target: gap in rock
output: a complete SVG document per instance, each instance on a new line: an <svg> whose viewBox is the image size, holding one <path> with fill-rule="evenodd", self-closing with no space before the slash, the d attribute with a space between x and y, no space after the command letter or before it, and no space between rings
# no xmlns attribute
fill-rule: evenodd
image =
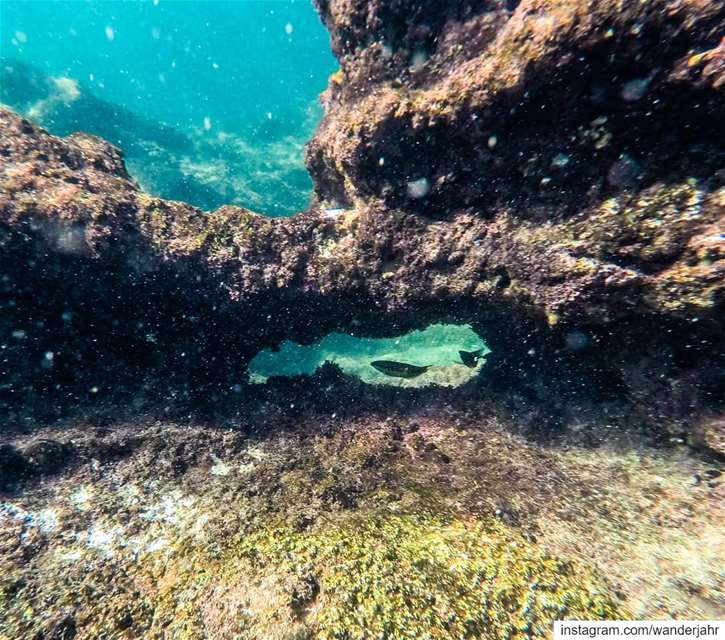
<svg viewBox="0 0 725 640"><path fill-rule="evenodd" d="M423 330L417 330L392 338L363 338L341 333L331 333L314 345L301 345L288 341L284 342L278 351L264 350L258 353L249 365L250 381L264 384L272 376L292 377L312 374L327 361L337 364L344 373L358 378L367 384L415 387L436 386L457 387L477 376L490 349L470 325L434 324ZM388 376L372 367L370 363L377 360L392 361L430 368L425 373L410 379ZM469 367L461 362L459 350L470 352L482 350L482 356L475 367Z"/></svg>

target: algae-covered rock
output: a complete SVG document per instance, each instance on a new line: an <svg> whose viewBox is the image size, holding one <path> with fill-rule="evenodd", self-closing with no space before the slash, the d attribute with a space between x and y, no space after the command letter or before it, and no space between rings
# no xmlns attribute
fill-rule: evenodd
<svg viewBox="0 0 725 640"><path fill-rule="evenodd" d="M568 555L556 547L547 550L526 530L491 513L478 513L463 504L481 482L491 483L497 472L476 461L474 448L445 462L415 444L421 438L430 443L431 432L422 436L404 421L397 434L373 421L355 425L356 439L348 430L320 433L313 419L297 434L273 433L254 444L223 430L173 426L117 427L100 436L71 431L82 452L94 445L91 460L45 482L47 489L30 487L0 503L0 638L49 634L60 624L73 625L80 637L172 637L230 639L409 637L457 638L547 637L554 619L573 618L597 619L627 615L627 609L597 565ZM459 477L457 505L450 502L448 482L437 479L443 464ZM167 457L172 451L186 463L181 472L169 473ZM192 442L216 453L197 458L184 444ZM355 501L331 500L355 487ZM511 488L507 495L515 501L519 489ZM500 437L489 431L487 441Z"/></svg>
<svg viewBox="0 0 725 640"><path fill-rule="evenodd" d="M713 395L723 386L715 373L724 355L721 347L723 271L718 229L723 215L723 191L712 182L692 180L627 192L542 221L509 204L492 218L482 210L452 208L442 221L389 206L376 197L334 217L317 208L293 218L271 220L231 206L207 215L179 202L168 202L143 194L125 172L120 154L102 141L82 134L59 140L5 110L0 116L3 152L0 164L0 267L7 312L0 320L5 341L2 395L8 403L35 406L26 399L41 391L48 400L37 408L56 416L70 403L109 398L164 380L178 386L177 398L200 392L208 385L228 390L245 382L245 366L261 348L278 346L285 339L307 344L334 330L366 335L393 335L437 321L470 322L494 352L482 369L509 373L508 384L524 379L540 364L563 367L560 381L570 366L587 372L573 378L600 377L614 390L624 384L617 370L627 358L659 351L665 342L683 347L674 362L690 370L702 370ZM572 331L591 336L589 349L571 350L567 345Z"/></svg>
<svg viewBox="0 0 725 640"><path fill-rule="evenodd" d="M549 637L554 618L607 619L619 614L612 600L601 591L602 586L579 567L546 556L512 530L496 521L465 521L431 516L362 514L341 523L330 522L322 530L299 532L287 529L265 531L244 539L238 551L253 559L262 574L272 572L293 576L312 575L316 589L304 601L305 622L314 636L325 640L373 637L398 638L492 638Z"/></svg>
<svg viewBox="0 0 725 640"><path fill-rule="evenodd" d="M73 464L38 483L27 482L22 492L4 493L0 506L0 639L49 634L61 620L74 623L78 638L159 637L234 639L362 638L374 630L386 637L481 638L548 636L554 618L717 617L725 608L718 558L722 555L721 508L716 463L638 441L640 420L626 412L605 414L618 428L606 428L603 418L582 414L585 423L545 445L514 432L523 419L474 402L465 411L434 402L386 420L377 407L337 418L309 407L290 420L264 400L245 406L245 421L268 426L265 432L230 427L231 415L212 424L141 421L98 428L71 424L13 438L12 445L21 452L39 435L74 442L78 452Z"/></svg>
<svg viewBox="0 0 725 640"><path fill-rule="evenodd" d="M711 133L725 127L721 77L723 2L649 0L625 7L607 2L525 0L519 3L399 2L319 2L341 66L324 98L328 111L306 153L317 196L310 210L287 220L271 220L231 205L209 214L144 194L128 175L118 150L84 133L58 139L4 109L0 115L0 286L7 303L0 326L7 339L3 360L3 395L16 404L36 392L56 394L56 415L68 400L101 398L160 378L173 381L185 395L208 385L231 389L245 381L245 366L257 352L289 340L308 344L334 330L387 337L440 321L470 322L494 351L484 370L517 372L507 383L526 378L538 362L560 368L556 378L564 379L571 366L615 390L627 385L619 372L627 358L660 357L663 343L686 345L671 361L681 370L700 371L705 397L722 395L722 313L724 295L722 139ZM571 333L589 336L588 346L569 358Z"/></svg>
<svg viewBox="0 0 725 640"><path fill-rule="evenodd" d="M722 38L723 2L524 0L520 2L319 1L341 68L324 97L327 113L307 153L317 201L298 217L271 220L231 205L210 213L145 194L128 174L119 150L85 133L58 139L7 110L0 110L0 406L7 414L0 451L0 637L174 638L545 638L554 618L654 617L717 618L725 606L717 560L723 556L719 471L725 391L725 297L723 147ZM477 379L453 391L367 388L330 366L307 379L246 386L246 364L260 351L288 340L308 344L335 330L366 336L396 336L434 322L469 323L491 349Z"/></svg>

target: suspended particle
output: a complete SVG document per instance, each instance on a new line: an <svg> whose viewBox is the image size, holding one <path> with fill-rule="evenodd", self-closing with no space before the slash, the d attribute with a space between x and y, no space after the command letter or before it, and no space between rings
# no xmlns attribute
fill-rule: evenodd
<svg viewBox="0 0 725 640"><path fill-rule="evenodd" d="M412 199L419 199L425 197L430 191L430 183L428 179L424 177L411 181L407 183L407 194Z"/></svg>
<svg viewBox="0 0 725 640"><path fill-rule="evenodd" d="M628 82L623 85L621 92L622 99L629 102L636 101L642 98L647 91L650 82L650 78L640 78Z"/></svg>
<svg viewBox="0 0 725 640"><path fill-rule="evenodd" d="M566 154L558 153L552 160L551 165L555 167L561 168L565 166L569 163L570 159Z"/></svg>

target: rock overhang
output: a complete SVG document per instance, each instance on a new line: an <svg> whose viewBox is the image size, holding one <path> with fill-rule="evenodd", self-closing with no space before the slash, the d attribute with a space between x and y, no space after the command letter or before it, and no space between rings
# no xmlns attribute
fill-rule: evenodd
<svg viewBox="0 0 725 640"><path fill-rule="evenodd" d="M2 211L4 294L8 303L7 332L25 331L25 339L11 341L5 366L10 373L33 361L19 384L50 386L70 381L153 371L197 381L243 379L244 366L259 350L289 340L308 344L337 329L369 336L393 336L437 322L471 323L496 354L486 366L511 384L558 362L584 376L617 377L627 358L658 357L710 372L722 358L723 224L722 146L707 131L722 124L722 48L717 37L724 10L721 3L690 2L678 7L653 0L622 12L606 3L492 3L483 31L461 27L482 20L465 2L449 3L438 21L370 41L368 26L384 24L383 16L400 11L415 26L417 13L405 13L405 3L333 3L320 6L343 70L331 83L326 116L308 148L308 163L319 197L309 210L289 219L268 219L234 206L208 213L144 194L126 173L120 152L98 139L80 134L59 140L5 110L2 114ZM421 65L430 67L425 82L394 56L381 62L370 54L395 35L397 52L414 49L420 37L436 42ZM589 91L600 82L627 92L608 116ZM586 349L571 350L572 335L589 336ZM424 178L429 189L411 195L409 185ZM653 56L653 37L670 34ZM623 70L635 62L640 85ZM53 367L40 366L47 351L54 352ZM684 134L658 139L676 124ZM629 127L626 143L617 139ZM421 135L433 146L417 144Z"/></svg>

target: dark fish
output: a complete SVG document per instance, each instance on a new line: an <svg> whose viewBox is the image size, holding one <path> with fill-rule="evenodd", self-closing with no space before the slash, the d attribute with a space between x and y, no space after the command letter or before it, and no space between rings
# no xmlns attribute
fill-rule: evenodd
<svg viewBox="0 0 725 640"><path fill-rule="evenodd" d="M388 376L404 378L414 378L426 372L431 367L427 366L420 366L393 361L379 360L370 363L373 368Z"/></svg>
<svg viewBox="0 0 725 640"><path fill-rule="evenodd" d="M462 362L464 365L470 368L474 368L477 366L478 360L482 357L483 349L481 349L471 352L460 350L458 352Z"/></svg>

